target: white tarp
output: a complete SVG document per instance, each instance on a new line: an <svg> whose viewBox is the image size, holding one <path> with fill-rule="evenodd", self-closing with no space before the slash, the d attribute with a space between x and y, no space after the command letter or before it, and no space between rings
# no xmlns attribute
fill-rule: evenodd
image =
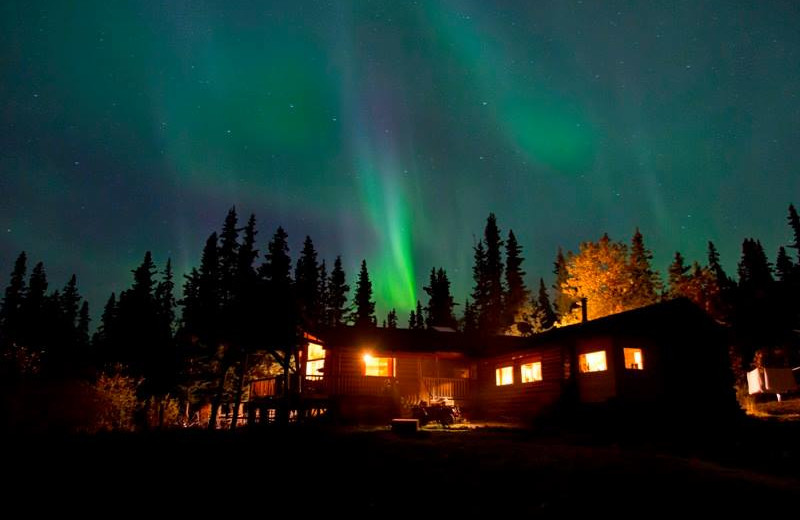
<svg viewBox="0 0 800 520"><path fill-rule="evenodd" d="M762 376L762 369L757 368L748 372L747 373L748 390L750 395L763 392L765 388L764 382Z"/></svg>
<svg viewBox="0 0 800 520"><path fill-rule="evenodd" d="M788 368L757 368L747 373L748 389L750 394L766 392L779 394L798 389L792 369Z"/></svg>

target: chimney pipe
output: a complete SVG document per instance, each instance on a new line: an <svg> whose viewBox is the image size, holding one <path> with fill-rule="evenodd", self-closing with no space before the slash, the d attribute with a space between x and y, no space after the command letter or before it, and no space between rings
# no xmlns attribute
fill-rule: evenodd
<svg viewBox="0 0 800 520"><path fill-rule="evenodd" d="M582 323L586 323L588 321L587 312L587 298L582 296L581 301L581 305Z"/></svg>

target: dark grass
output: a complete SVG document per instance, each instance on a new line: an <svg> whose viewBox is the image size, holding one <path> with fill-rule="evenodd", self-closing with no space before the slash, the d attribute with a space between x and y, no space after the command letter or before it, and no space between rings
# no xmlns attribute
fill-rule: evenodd
<svg viewBox="0 0 800 520"><path fill-rule="evenodd" d="M749 419L719 428L708 426L695 432L689 425L646 426L601 424L540 427L534 430L487 428L464 431L424 431L412 436L398 436L383 428L295 427L233 432L179 431L143 434L108 434L92 436L48 436L7 438L5 474L12 477L3 488L10 503L25 504L26 517L55 510L87 516L158 516L277 515L342 514L359 517L442 514L496 517L507 513L537 517L609 514L624 516L709 513L740 516L748 512L798 511L800 424Z"/></svg>

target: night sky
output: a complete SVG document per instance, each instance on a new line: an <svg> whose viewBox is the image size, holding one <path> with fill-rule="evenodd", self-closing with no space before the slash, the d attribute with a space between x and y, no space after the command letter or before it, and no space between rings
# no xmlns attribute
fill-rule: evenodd
<svg viewBox="0 0 800 520"><path fill-rule="evenodd" d="M44 260L53 288L60 288L74 271L96 319L107 296L130 285L130 272L149 248L160 267L170 256L180 273L197 264L206 235L219 228L228 208L235 204L243 221L251 211L258 216L261 250L279 224L288 231L294 260L307 233L329 265L341 253L352 286L361 258L367 259L381 320L393 305L404 323L433 265L446 268L462 303L471 285L472 246L492 210L504 234L512 227L525 251L529 286L543 276L551 284L553 260L559 245L569 250L606 232L627 242L638 225L663 274L676 249L690 260L705 260L706 241L715 240L727 271L734 273L743 237L760 237L770 258L791 236L785 219L789 202L800 203L800 5L796 2L597 2L593 1L513 2L264 2L34 2L10 0L0 3L0 278L3 287L19 250L26 250L32 262Z"/></svg>

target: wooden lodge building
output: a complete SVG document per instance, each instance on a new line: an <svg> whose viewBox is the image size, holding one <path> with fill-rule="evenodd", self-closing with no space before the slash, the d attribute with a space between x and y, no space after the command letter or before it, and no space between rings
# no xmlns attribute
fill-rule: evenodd
<svg viewBox="0 0 800 520"><path fill-rule="evenodd" d="M442 401L457 405L469 420L526 421L569 407L611 407L628 410L671 412L700 417L731 412L736 407L725 332L701 310L686 299L678 299L526 337L498 336L482 338L444 329L421 330L341 327L309 335L301 350L298 376L290 379L293 415L314 415L327 412L344 421L382 422L394 417L410 417L411 407L423 402ZM282 394L278 378L252 382L249 393L248 422L257 423L273 419Z"/></svg>

